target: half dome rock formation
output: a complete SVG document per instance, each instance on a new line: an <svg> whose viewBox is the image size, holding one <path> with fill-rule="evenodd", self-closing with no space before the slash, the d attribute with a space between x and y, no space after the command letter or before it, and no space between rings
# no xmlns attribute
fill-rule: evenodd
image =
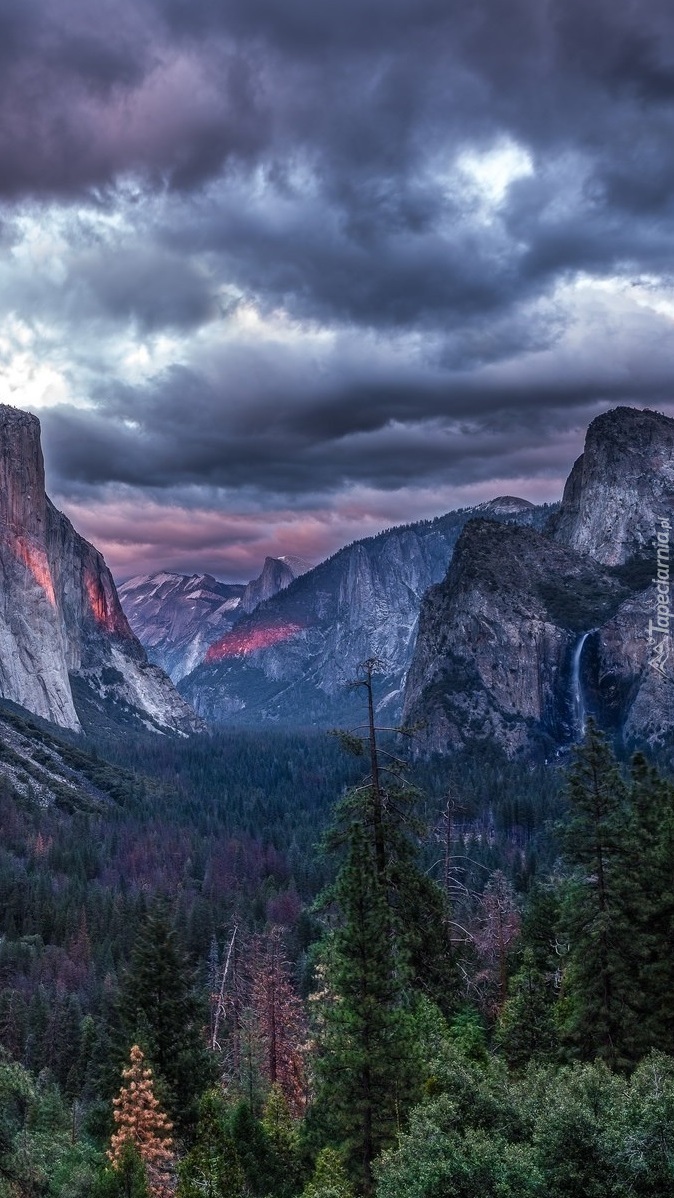
<svg viewBox="0 0 674 1198"><path fill-rule="evenodd" d="M100 553L80 536L46 496L39 422L35 416L6 405L0 405L0 695L60 726L73 729L106 720L137 723L153 729L188 733L202 726L192 709L184 702L162 670L149 664L144 649L132 632L121 607L111 575Z"/></svg>
<svg viewBox="0 0 674 1198"><path fill-rule="evenodd" d="M311 565L298 556L278 558L266 557L261 575L248 583L225 583L208 574L183 575L164 571L148 576L138 576L127 581L119 589L120 598L131 627L146 649L150 660L165 670L176 684L204 660L210 647L227 635L241 618L288 586L293 580L311 569Z"/></svg>
<svg viewBox="0 0 674 1198"><path fill-rule="evenodd" d="M310 564L295 556L276 558L266 556L261 574L246 585L241 601L242 613L249 614L263 602L273 597L281 591L287 588L293 580L312 569Z"/></svg>
<svg viewBox="0 0 674 1198"><path fill-rule="evenodd" d="M620 408L598 417L589 427L584 452L573 467L559 511L548 520L543 533L483 519L466 524L445 580L429 591L422 606L418 638L405 689L404 720L421 725L420 746L439 753L492 736L510 753L539 746L561 745L579 739L587 712L626 743L665 744L674 735L674 626L664 634L648 635L660 607L669 611L669 564L664 572L667 604L658 595L658 549L668 565L674 502L674 420L654 412Z"/></svg>

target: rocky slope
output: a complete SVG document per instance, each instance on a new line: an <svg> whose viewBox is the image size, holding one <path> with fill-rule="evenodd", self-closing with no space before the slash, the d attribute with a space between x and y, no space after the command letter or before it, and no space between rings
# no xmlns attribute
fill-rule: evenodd
<svg viewBox="0 0 674 1198"><path fill-rule="evenodd" d="M215 722L246 723L270 720L287 725L323 725L353 720L355 708L348 686L362 660L374 654L386 662L379 684L379 707L393 720L400 714L403 680L414 646L420 604L426 588L443 577L459 533L474 511L470 509L386 532L351 545L292 582L286 589L262 604L210 647L203 664L181 682L180 690L204 717ZM523 500L504 497L486 506L496 520L543 524L547 513Z"/></svg>
<svg viewBox="0 0 674 1198"><path fill-rule="evenodd" d="M664 743L674 732L674 654L668 664L669 635L648 635L649 622L656 618L657 532L666 543L671 530L662 531L674 512L674 421L654 412L619 408L596 419L588 430L584 453L573 467L560 508L546 524L544 537L512 528L504 530L484 521L466 526L445 580L424 599L416 650L406 683L404 719L423 724L419 743L428 750L444 751L492 735L510 752L577 740L587 711L627 743Z"/></svg>
<svg viewBox="0 0 674 1198"><path fill-rule="evenodd" d="M574 650L583 631L605 623L628 596L628 587L613 574L588 557L571 552L533 530L477 518L466 524L444 582L429 590L422 606L418 640L405 691L404 722L420 725L416 743L438 752L457 748L471 740L496 739L510 754L527 746L533 733L553 745L573 738L577 732L572 671Z"/></svg>
<svg viewBox="0 0 674 1198"><path fill-rule="evenodd" d="M244 614L250 614L260 603L273 596L310 568L310 564L297 557L277 558L267 557L260 575L247 584L221 582L208 574L185 575L166 572L133 578L119 587L119 596L132 629L144 646L151 661L166 671L175 683L191 672L203 659L210 645L224 636Z"/></svg>
<svg viewBox="0 0 674 1198"><path fill-rule="evenodd" d="M164 673L149 663L145 651L129 627L110 574L100 553L81 537L46 497L39 420L28 413L0 404L0 695L59 726L72 728L110 718L139 723L151 728L187 732L202 726Z"/></svg>
<svg viewBox="0 0 674 1198"><path fill-rule="evenodd" d="M151 661L160 666L176 682L190 672L203 658L210 644L232 628L241 613L241 601L245 588L243 584L226 584L207 574L184 575L164 572L134 577L119 587L119 596L130 625L143 644Z"/></svg>
<svg viewBox="0 0 674 1198"><path fill-rule="evenodd" d="M83 753L51 733L51 726L40 726L7 702L0 702L0 793L6 802L7 797L19 804L22 813L53 808L65 814L82 813L104 813L113 806L109 790L105 785L106 771L112 772L106 764Z"/></svg>

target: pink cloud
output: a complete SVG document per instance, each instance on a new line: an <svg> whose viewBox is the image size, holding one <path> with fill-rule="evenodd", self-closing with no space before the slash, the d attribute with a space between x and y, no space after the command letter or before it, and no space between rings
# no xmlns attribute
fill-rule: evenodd
<svg viewBox="0 0 674 1198"><path fill-rule="evenodd" d="M316 564L349 542L378 533L384 528L437 516L456 508L472 506L501 494L515 494L539 503L560 498L566 474L546 478L494 479L468 485L401 489L390 493L362 487L350 490L335 500L334 506L299 511L284 509L247 513L163 505L143 499L113 498L93 503L61 502L76 528L102 552L119 582L132 576L164 569L183 573L208 572L229 580L245 581L257 575L266 556L298 555Z"/></svg>

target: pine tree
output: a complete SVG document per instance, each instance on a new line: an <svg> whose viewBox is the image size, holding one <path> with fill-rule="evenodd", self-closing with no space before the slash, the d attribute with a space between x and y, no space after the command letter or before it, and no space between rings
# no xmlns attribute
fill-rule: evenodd
<svg viewBox="0 0 674 1198"><path fill-rule="evenodd" d="M122 1073L124 1084L113 1102L113 1116L117 1129L111 1139L108 1157L114 1170L118 1171L129 1166L129 1144L136 1149L145 1167L151 1198L170 1198L174 1191L172 1174L174 1165L171 1134L172 1125L162 1110L155 1095L152 1071L144 1062L144 1055L139 1046L133 1045L130 1051L130 1064Z"/></svg>
<svg viewBox="0 0 674 1198"><path fill-rule="evenodd" d="M353 1190L350 1184L341 1158L338 1152L331 1148L324 1148L317 1157L314 1174L302 1193L302 1198L353 1198Z"/></svg>
<svg viewBox="0 0 674 1198"><path fill-rule="evenodd" d="M54 1037L55 1053L53 1068L55 1077L62 1089L67 1087L68 1079L79 1058L81 1043L83 1013L77 996L71 994L64 1004L59 1004L57 1011L59 1018ZM76 1097L74 1093L69 1093L68 1097Z"/></svg>
<svg viewBox="0 0 674 1198"><path fill-rule="evenodd" d="M131 1141L127 1141L120 1150L119 1157L114 1167L110 1166L99 1177L94 1187L93 1198L151 1198L145 1166L136 1146Z"/></svg>
<svg viewBox="0 0 674 1198"><path fill-rule="evenodd" d="M275 1193L279 1179L274 1155L266 1133L260 1121L255 1116L249 1104L242 1100L235 1107L230 1118L230 1130L236 1154L243 1170L246 1194L250 1193L257 1198L265 1198L270 1194Z"/></svg>
<svg viewBox="0 0 674 1198"><path fill-rule="evenodd" d="M405 761L380 748L374 713L373 677L384 665L375 658L370 658L362 664L359 678L352 684L365 690L367 702L366 736L359 730L340 734L340 740L347 751L369 760L370 770L362 784L349 791L336 807L334 824L326 839L328 848L339 848L348 843L354 823L360 824L373 854L378 881L384 889L390 914L390 931L396 942L395 953L405 958L409 986L432 1000L446 1015L456 1011L460 986L449 933L448 900L444 889L420 867L418 862L420 841L424 828L414 813L422 794L407 780ZM397 729L402 734L409 734L407 729Z"/></svg>
<svg viewBox="0 0 674 1198"><path fill-rule="evenodd" d="M328 988L336 997L325 1006L320 1034L322 1054L318 1064L321 1082L317 1109L332 1142L343 1145L349 1167L362 1193L371 1195L373 1186L372 1164L381 1149L392 1139L411 1096L412 1057L406 1016L400 1005L402 968L393 951L390 913L385 890L377 871L375 854L367 843L362 826L356 822L351 832L349 855L332 892L341 914L341 923L328 949Z"/></svg>
<svg viewBox="0 0 674 1198"><path fill-rule="evenodd" d="M298 1130L292 1118L289 1105L279 1084L277 1083L272 1086L266 1102L261 1123L262 1128L266 1135L278 1179L275 1190L279 1197L286 1192L294 1196L298 1192L301 1182L301 1173Z"/></svg>
<svg viewBox="0 0 674 1198"><path fill-rule="evenodd" d="M644 1055L651 1047L674 1055L674 958L672 952L672 937L674 933L674 785L661 777L656 769L649 766L642 754L636 754L632 763L630 794L631 804L631 837L633 868L626 896L628 918L633 931L631 939L631 958L638 981L636 999L639 1055Z"/></svg>
<svg viewBox="0 0 674 1198"><path fill-rule="evenodd" d="M489 1015L498 1015L506 999L508 975L508 961L520 931L520 917L513 889L502 871L497 870L490 878L481 897L479 915L479 928L474 940L480 959L481 967L475 979L483 994L483 1005Z"/></svg>
<svg viewBox="0 0 674 1198"><path fill-rule="evenodd" d="M513 1068L522 1069L533 1059L544 1060L554 1054L557 1044L557 1031L554 1016L553 995L550 976L538 969L533 950L525 947L520 967L510 981L508 997L501 1010L495 1036L496 1045L501 1048L507 1061Z"/></svg>
<svg viewBox="0 0 674 1198"><path fill-rule="evenodd" d="M206 1047L204 1033L205 1016L194 994L192 972L164 909L158 906L148 917L136 941L129 969L122 986L121 1003L122 1024L126 1034L140 1040L161 1079L168 1086L167 1104L176 1126L182 1130L192 1127L196 1121L199 1095L214 1081L214 1062Z"/></svg>
<svg viewBox="0 0 674 1198"><path fill-rule="evenodd" d="M82 1021L80 1029L80 1044L77 1060L73 1065L67 1078L65 1091L68 1097L73 1098L83 1097L90 1100L93 1096L94 1090L94 1057L97 1034L95 1022L91 1015L86 1015Z"/></svg>
<svg viewBox="0 0 674 1198"><path fill-rule="evenodd" d="M611 1065L623 1065L634 1058L637 1039L635 1009L638 1005L637 982L633 963L632 940L634 932L627 917L629 882L636 866L629 831L629 813L626 788L605 737L589 719L585 741L578 751L569 778L570 819L562 834L566 857L574 871L563 902L562 925L570 948L563 979L563 1034L573 1052L586 1059L598 1056Z"/></svg>
<svg viewBox="0 0 674 1198"><path fill-rule="evenodd" d="M27 1026L27 1034L23 1062L27 1069L37 1074L42 1068L49 1065L48 1036L50 1017L49 1003L44 987L40 985L33 993L29 1002L26 1022Z"/></svg>
<svg viewBox="0 0 674 1198"><path fill-rule="evenodd" d="M179 1181L177 1198L241 1198L244 1191L244 1177L231 1134L227 1126L226 1113L221 1095L216 1091L209 1091L203 1097L200 1103L195 1143L179 1166Z"/></svg>
<svg viewBox="0 0 674 1198"><path fill-rule="evenodd" d="M494 1040L512 1067L522 1069L530 1059L548 1060L558 1051L558 1034L556 1008L561 972L560 946L558 941L559 921L559 897L553 888L536 886L529 894L522 922L518 967L508 983L508 996L500 1013Z"/></svg>

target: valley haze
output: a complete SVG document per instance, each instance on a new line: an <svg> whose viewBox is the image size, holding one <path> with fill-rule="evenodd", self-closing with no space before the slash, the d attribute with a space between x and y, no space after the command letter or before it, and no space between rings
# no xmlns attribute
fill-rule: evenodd
<svg viewBox="0 0 674 1198"><path fill-rule="evenodd" d="M260 576L245 585L221 582L211 575L160 574L131 579L121 590L126 616L105 562L45 497L38 420L16 408L0 407L3 485L4 625L0 645L1 695L59 724L75 728L102 719L188 733L212 725L323 728L350 722L349 687L365 658L377 657L377 711L390 725L403 721L419 727L415 751L446 753L480 742L496 743L509 755L552 751L579 739L589 711L622 742L663 746L672 732L674 677L665 669L653 671L647 619L653 610L668 610L652 562L669 549L669 518L674 496L674 419L648 409L616 408L594 419L557 505L538 505L510 495L355 541L316 566L296 556L266 559Z"/></svg>

